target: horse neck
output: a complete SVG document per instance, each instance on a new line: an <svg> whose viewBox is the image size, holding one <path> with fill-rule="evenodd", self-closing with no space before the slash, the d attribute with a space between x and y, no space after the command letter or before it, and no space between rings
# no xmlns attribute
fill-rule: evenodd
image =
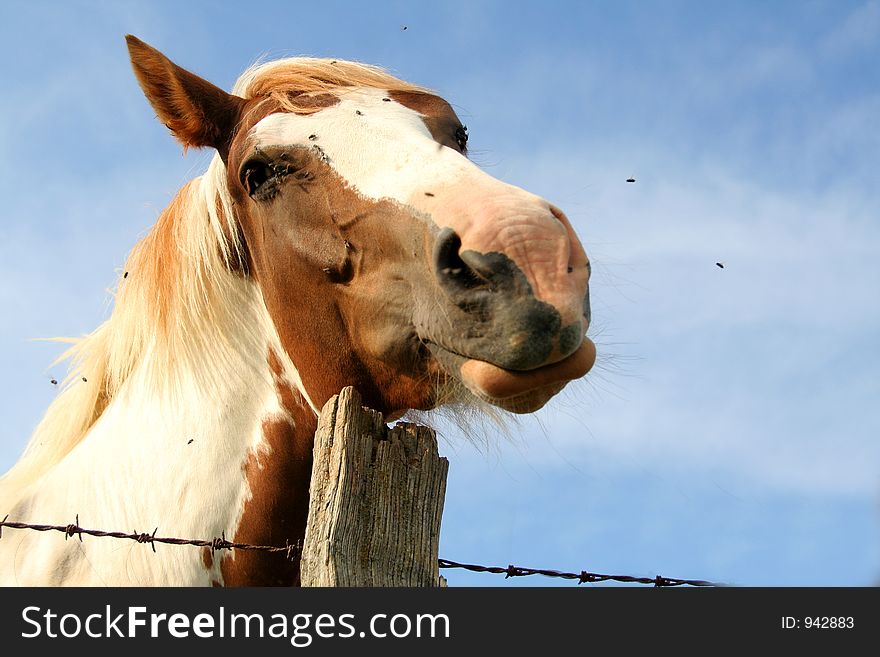
<svg viewBox="0 0 880 657"><path fill-rule="evenodd" d="M162 402L152 413L162 418L162 443L168 454L156 454L154 471L165 470L169 491L178 491L181 499L199 490L195 505L187 505L188 529L206 536L224 536L233 542L275 546L296 545L304 540L314 437L318 416L305 395L295 367L286 354L253 282L238 281L248 291L238 295L233 316L222 336L224 343L195 369L167 379ZM292 585L299 581L298 559L289 560L285 554L259 551L224 552L216 561L213 553L203 549L202 563L212 574L212 582L228 585ZM149 415L156 399L140 393L135 385L128 396L126 412L132 419ZM207 519L214 515L211 527L192 526L196 516ZM200 462L188 472L176 468L187 459ZM196 474L200 484L180 479Z"/></svg>
<svg viewBox="0 0 880 657"><path fill-rule="evenodd" d="M23 490L9 518L39 523L69 523L78 513L82 525L115 532L159 528L159 535L207 539L222 536L235 542L284 546L304 539L316 414L300 391L299 376L285 354L255 284L241 277L231 283L235 292L228 316L217 316L222 324L214 335L193 337L194 344L178 343L175 359L148 349L80 442L66 456ZM59 542L57 562L66 564L56 583L224 584L229 585L292 584L298 581L298 561L289 561L284 554L239 551L218 553L179 546L160 550L159 556L114 550L110 538L90 541L88 558L61 556L66 544ZM27 564L15 566L20 574Z"/></svg>

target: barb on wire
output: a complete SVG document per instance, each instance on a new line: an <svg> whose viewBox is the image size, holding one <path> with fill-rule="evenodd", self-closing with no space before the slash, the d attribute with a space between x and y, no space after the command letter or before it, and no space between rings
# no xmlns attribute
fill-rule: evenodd
<svg viewBox="0 0 880 657"><path fill-rule="evenodd" d="M76 535L82 542L82 535L132 540L138 543L149 543L155 553L155 543L209 547L212 551L228 549L251 550L277 553L284 552L290 560L302 551L302 543L288 544L284 547L259 545L227 541L224 534L209 540L197 539L187 539L156 536L158 527L151 533L135 532L129 533L80 528L78 514L74 524L61 525L34 524L8 521L8 513L0 523L0 539L3 528L24 529L44 532L50 530L65 533L65 540ZM653 578L622 575L606 575L583 571L577 573L521 567L512 565L505 567L465 564L443 559L438 559L439 568L458 568L474 572L504 574L506 578L535 575L572 580L578 580L578 584L611 581L627 583L649 584L659 587L689 586L700 587L712 587L725 585L704 580L695 580L668 578L659 575Z"/></svg>
<svg viewBox="0 0 880 657"><path fill-rule="evenodd" d="M510 565L506 567L476 565L459 563L444 559L439 559L439 568L458 568L474 572L485 573L504 574L506 578L539 575L547 577L577 580L578 584L611 581L627 583L652 584L656 587L691 586L700 587L709 587L724 586L723 584L702 580L693 580L662 577L658 575L654 578L623 575L609 575L593 573L582 571L580 573L564 572L554 570L529 568Z"/></svg>
<svg viewBox="0 0 880 657"><path fill-rule="evenodd" d="M298 554L302 549L302 545L298 543L282 547L250 544L230 541L226 540L225 535L208 540L198 539L187 539L156 536L158 528L154 529L152 533L133 532L129 533L97 530L80 527L78 514L74 524L60 525L32 524L28 523L7 521L8 515L0 523L0 538L4 527L15 529L25 529L44 532L49 531L57 531L65 534L65 539L77 535L81 542L83 533L90 536L133 540L138 543L149 543L155 553L155 543L209 547L212 551L228 549L249 550L280 553L285 552L289 559L295 550Z"/></svg>

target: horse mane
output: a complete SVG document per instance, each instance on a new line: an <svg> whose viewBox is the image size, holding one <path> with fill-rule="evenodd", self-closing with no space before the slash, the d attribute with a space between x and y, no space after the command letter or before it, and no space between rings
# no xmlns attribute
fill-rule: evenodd
<svg viewBox="0 0 880 657"><path fill-rule="evenodd" d="M304 114L318 112L322 107L312 102L313 97L325 94L337 95L347 88L366 87L394 91L433 93L430 89L409 83L393 76L381 68L357 62L316 58L289 58L254 65L243 73L231 92L248 99L263 97L274 101L286 111Z"/></svg>
<svg viewBox="0 0 880 657"><path fill-rule="evenodd" d="M163 385L179 391L194 384L210 390L218 361L232 361L237 350L255 344L247 337L236 336L250 324L245 320L255 303L242 276L233 272L245 259L235 223L223 160L216 153L205 173L184 185L147 235L133 248L124 266L125 276L118 282L112 315L92 333L78 339L57 339L72 344L55 362L69 361L69 370L59 396L51 403L18 462L0 480L0 500L8 499L17 489L32 482L64 458L86 435L137 369L157 389ZM349 61L308 58L289 58L254 65L243 73L232 92L244 98L263 98L274 101L287 111L307 114L321 109L313 101L315 95L339 93L355 86L428 93L426 89L402 81L377 67Z"/></svg>

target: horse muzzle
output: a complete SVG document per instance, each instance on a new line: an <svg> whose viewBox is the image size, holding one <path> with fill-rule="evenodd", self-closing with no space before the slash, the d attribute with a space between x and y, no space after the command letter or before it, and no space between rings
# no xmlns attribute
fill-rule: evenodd
<svg viewBox="0 0 880 657"><path fill-rule="evenodd" d="M437 234L432 253L433 274L438 291L431 325L420 327L419 334L442 366L479 398L507 410L522 413L531 412L541 407L570 381L582 377L591 369L596 357L595 345L585 336L589 324L588 269L586 257L579 243L572 245L569 240L576 239L566 221L557 223L561 213L547 212L543 222L556 224L556 231L536 230L530 235L519 225L514 249L507 249L498 241L480 244L478 239L466 244L453 228L445 227ZM524 255L522 248L536 246ZM445 312L435 313L438 305Z"/></svg>

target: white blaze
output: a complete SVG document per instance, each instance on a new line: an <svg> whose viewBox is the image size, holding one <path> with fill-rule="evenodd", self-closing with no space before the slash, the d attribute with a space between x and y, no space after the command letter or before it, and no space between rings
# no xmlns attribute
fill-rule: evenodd
<svg viewBox="0 0 880 657"><path fill-rule="evenodd" d="M469 175L486 176L479 169L458 152L435 141L419 113L395 101L383 101L389 93L376 89L358 89L343 93L337 104L310 115L283 113L272 114L256 124L250 134L257 147L303 145L320 147L329 159L329 165L353 188L370 199L390 198L406 204L417 192L430 191L431 184L444 185L454 184Z"/></svg>

